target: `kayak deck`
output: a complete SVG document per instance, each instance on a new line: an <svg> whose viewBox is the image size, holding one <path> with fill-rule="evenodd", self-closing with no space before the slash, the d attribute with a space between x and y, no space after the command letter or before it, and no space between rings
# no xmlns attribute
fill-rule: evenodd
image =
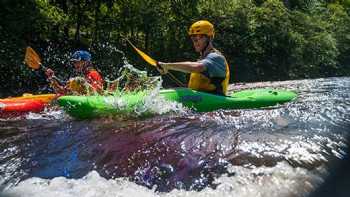
<svg viewBox="0 0 350 197"><path fill-rule="evenodd" d="M44 109L48 104L49 103L58 97L60 95L54 94L41 94L35 95L26 93L21 96L17 97L11 97L0 99L0 118L10 118L20 116L26 114L30 112L38 113L44 110Z"/></svg>
<svg viewBox="0 0 350 197"><path fill-rule="evenodd" d="M161 90L159 94L166 100L180 103L189 108L201 112L206 112L221 109L246 109L266 107L284 103L292 100L296 98L297 94L291 91L276 89L256 89L239 91L234 93L229 96L221 96L197 91L186 88L176 88L174 89L169 89ZM135 106L144 104L143 103L148 94L147 92L139 92L121 95L120 97L115 96L63 96L58 99L59 106L62 106L67 113L76 118L83 119L127 113L132 111Z"/></svg>
<svg viewBox="0 0 350 197"><path fill-rule="evenodd" d="M47 104L48 103L43 102L40 100L27 99L25 100L0 100L0 118L10 118L18 116L32 112L37 113L43 111Z"/></svg>
<svg viewBox="0 0 350 197"><path fill-rule="evenodd" d="M17 97L11 97L0 99L0 101L10 101L27 100L38 100L45 103L48 103L57 98L59 96L56 94L41 94L35 95L27 93L26 93L21 96Z"/></svg>
<svg viewBox="0 0 350 197"><path fill-rule="evenodd" d="M192 108L199 112L206 112L215 110L220 109L246 109L266 107L284 103L292 100L297 96L294 92L285 90L267 89L258 89L244 90L232 93L230 96L221 96L197 91L186 88L180 88L178 89L173 89L161 91L160 94L168 100L182 103L186 107Z"/></svg>

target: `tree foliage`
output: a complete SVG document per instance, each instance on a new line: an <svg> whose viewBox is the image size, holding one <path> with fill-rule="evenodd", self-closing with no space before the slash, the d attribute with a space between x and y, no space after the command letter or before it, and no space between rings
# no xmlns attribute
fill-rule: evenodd
<svg viewBox="0 0 350 197"><path fill-rule="evenodd" d="M199 56L192 50L192 44L187 34L188 28L195 20L205 19L210 20L216 27L215 46L223 52L231 66L231 82L246 81L279 80L350 75L350 5L349 0L224 0L217 1L210 0L75 0L1 0L0 5L0 32L2 36L0 43L1 94L6 95L14 94L9 90L35 90L36 86L46 83L26 67L23 63L24 48L29 45L40 53L45 64L55 69L64 78L69 76L69 67L66 60L75 49L87 49L91 51L98 69L109 79L117 78L119 68L124 64L123 56L139 68L157 74L155 70L144 63L126 43L124 39L129 39L140 48L161 61L172 61L195 60ZM185 82L185 75L177 73L175 74Z"/></svg>

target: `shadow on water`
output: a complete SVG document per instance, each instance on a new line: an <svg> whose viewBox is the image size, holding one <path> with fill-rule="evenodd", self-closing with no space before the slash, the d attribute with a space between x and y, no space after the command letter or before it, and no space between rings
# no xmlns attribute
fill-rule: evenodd
<svg viewBox="0 0 350 197"><path fill-rule="evenodd" d="M51 178L61 176L72 178L79 178L85 175L91 170L95 170L103 176L108 178L121 177L128 177L135 182L151 188L156 185L159 191L168 191L176 186L185 189L200 189L205 187L213 181L215 176L224 172L227 162L218 158L232 154L237 143L237 135L230 134L225 126L220 126L212 122L202 122L196 114L192 117L181 117L169 115L138 121L133 120L117 121L113 119L95 120L91 122L81 121L46 121L34 122L27 120L13 123L1 122L12 130L7 133L4 129L1 136L3 143L1 164L5 169L2 173L10 179L6 181L17 181L31 177ZM11 129L14 127L18 128L15 132ZM9 144L13 148L6 148ZM225 144L232 146L228 148ZM223 138L223 134L228 135Z"/></svg>
<svg viewBox="0 0 350 197"><path fill-rule="evenodd" d="M103 144L97 148L100 155L96 162L96 166L103 166L103 170L102 175L115 177L122 176L131 177L131 180L151 188L156 186L158 191L167 191L173 188L190 189L201 189L212 183L215 177L225 172L225 167L227 162L219 159L234 152L234 148L237 144L237 136L233 134L224 127L211 122L203 122L197 117L177 117L167 116L144 121L137 124L132 123L123 129L114 130L114 135L107 134L106 138L108 138ZM226 135L225 139L222 135Z"/></svg>
<svg viewBox="0 0 350 197"><path fill-rule="evenodd" d="M329 175L325 178L325 182L317 188L314 192L309 195L311 197L326 197L330 196L339 197L345 197L349 196L350 192L350 171L349 167L350 163L350 158L349 156L350 152L350 148L348 147L346 152L347 154L341 161L333 162L331 168L330 166L330 171ZM350 138L348 136L348 142Z"/></svg>
<svg viewBox="0 0 350 197"><path fill-rule="evenodd" d="M219 184L216 180L223 175L234 178L239 171L233 169L237 166L250 170L260 167L274 167L283 162L287 162L293 169L302 168L322 177L325 173L320 168L329 166L332 161L338 161L344 157L347 144L346 138L350 124L349 101L350 78L331 78L327 79L267 83L264 85L293 89L299 93L298 99L288 104L267 109L253 110L232 110L203 113L189 112L185 114L169 114L140 119L127 119L109 118L86 121L79 121L66 118L9 120L0 122L0 173L3 186L14 185L23 180L34 177L51 179L55 177L80 178L94 170L107 179L124 177L136 183L161 192L167 192L174 189L195 190L199 191L208 187L215 189ZM256 87L265 84L247 84L246 87ZM256 175L257 179L261 174L269 174L269 171L261 171ZM320 182L314 181L316 185ZM309 191L313 189L303 189Z"/></svg>

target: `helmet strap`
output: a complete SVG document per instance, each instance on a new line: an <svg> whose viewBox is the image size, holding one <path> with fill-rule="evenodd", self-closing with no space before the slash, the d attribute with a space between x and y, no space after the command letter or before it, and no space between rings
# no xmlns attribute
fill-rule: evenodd
<svg viewBox="0 0 350 197"><path fill-rule="evenodd" d="M208 36L206 38L206 44L202 51L200 53L202 58L206 56L206 54L209 50L208 49L210 45L211 47L211 43L212 39Z"/></svg>

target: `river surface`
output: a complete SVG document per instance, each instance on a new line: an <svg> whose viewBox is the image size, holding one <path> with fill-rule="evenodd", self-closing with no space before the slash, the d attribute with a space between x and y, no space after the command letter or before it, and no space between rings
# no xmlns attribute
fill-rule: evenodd
<svg viewBox="0 0 350 197"><path fill-rule="evenodd" d="M50 110L40 114L30 114L20 118L0 121L0 188L3 196L62 196L66 197L85 196L233 196L241 197L246 196L305 196L323 183L334 163L344 158L349 144L347 140L350 126L350 78L327 78L320 79L242 84L232 85L230 90L234 91L239 88L272 87L293 90L299 94L297 99L286 104L265 109L243 110L222 110L206 113L197 113L185 109L148 117L118 118L119 117L80 121L72 119L61 110L55 111ZM158 110L166 108L163 103Z"/></svg>

